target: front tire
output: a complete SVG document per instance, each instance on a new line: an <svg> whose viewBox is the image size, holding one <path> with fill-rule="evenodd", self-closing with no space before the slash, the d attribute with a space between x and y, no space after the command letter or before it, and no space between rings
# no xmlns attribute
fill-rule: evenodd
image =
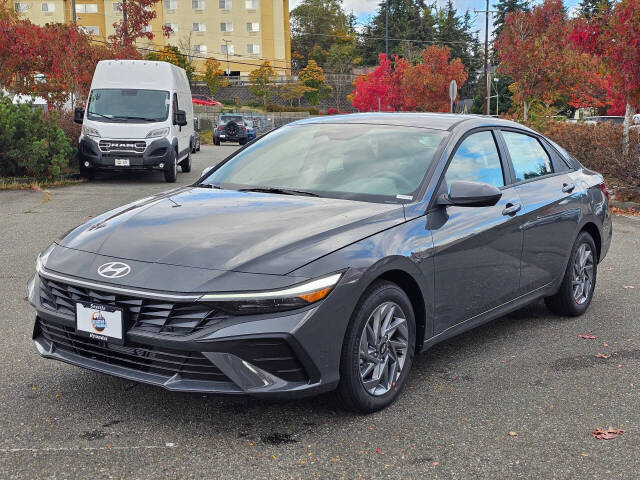
<svg viewBox="0 0 640 480"><path fill-rule="evenodd" d="M246 144L247 143L247 139L245 138L243 139L239 139L239 145L241 145L241 146Z"/></svg>
<svg viewBox="0 0 640 480"><path fill-rule="evenodd" d="M341 379L336 394L341 404L352 410L364 413L369 413L385 408L397 399L405 386L412 363L414 354L416 329L413 308L405 292L395 284L387 281L377 281L369 287L356 306L346 333L342 352L340 370Z"/></svg>
<svg viewBox="0 0 640 480"><path fill-rule="evenodd" d="M165 167L164 174L165 181L169 183L175 183L177 178L177 153L172 149L172 153L168 163Z"/></svg>
<svg viewBox="0 0 640 480"><path fill-rule="evenodd" d="M546 306L554 313L567 316L578 316L583 314L588 308L591 302L596 284L597 272L597 252L594 241L589 233L582 231L578 236L573 246L567 267L560 287L557 293L545 299Z"/></svg>

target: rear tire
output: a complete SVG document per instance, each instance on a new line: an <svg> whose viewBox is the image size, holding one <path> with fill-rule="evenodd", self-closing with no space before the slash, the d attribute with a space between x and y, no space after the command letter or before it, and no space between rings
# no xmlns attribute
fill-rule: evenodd
<svg viewBox="0 0 640 480"><path fill-rule="evenodd" d="M412 364L414 354L416 329L413 308L405 292L395 284L387 281L377 281L369 287L356 306L345 335L340 367L340 381L336 394L340 405L361 413L370 413L385 408L397 399L405 386Z"/></svg>
<svg viewBox="0 0 640 480"><path fill-rule="evenodd" d="M588 308L591 302L596 284L597 274L597 252L594 241L589 233L582 231L578 236L573 246L567 267L560 287L557 293L544 299L547 306L553 313L566 316L578 316L583 314Z"/></svg>
<svg viewBox="0 0 640 480"><path fill-rule="evenodd" d="M218 139L214 139L214 145L219 146L220 146L220 140Z"/></svg>
<svg viewBox="0 0 640 480"><path fill-rule="evenodd" d="M172 153L168 163L165 167L164 174L165 181L169 183L175 183L177 178L177 153L172 149Z"/></svg>
<svg viewBox="0 0 640 480"><path fill-rule="evenodd" d="M187 173L191 171L192 161L191 156L191 152L190 150L186 157L180 164L182 172Z"/></svg>

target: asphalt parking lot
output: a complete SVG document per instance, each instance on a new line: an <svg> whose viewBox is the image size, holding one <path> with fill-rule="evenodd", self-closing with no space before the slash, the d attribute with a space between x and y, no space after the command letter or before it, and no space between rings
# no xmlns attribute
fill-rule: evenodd
<svg viewBox="0 0 640 480"><path fill-rule="evenodd" d="M34 311L24 300L24 285L34 269L35 256L60 234L105 210L171 187L160 173L101 176L96 182L43 191L0 191L0 395L0 478L212 478L221 479L446 478L467 479L558 478L566 479L639 478L640 456L640 218L615 217L613 246L599 269L598 284L590 311L578 319L551 316L541 302L439 345L417 358L405 393L391 408L366 417L343 412L326 396L299 401L277 402L174 393L39 358L31 339ZM217 163L236 146L203 146L189 174L178 173L179 185L195 180L204 167ZM611 426L626 431L615 440L596 440L590 431ZM597 339L579 339L578 334L593 334Z"/></svg>

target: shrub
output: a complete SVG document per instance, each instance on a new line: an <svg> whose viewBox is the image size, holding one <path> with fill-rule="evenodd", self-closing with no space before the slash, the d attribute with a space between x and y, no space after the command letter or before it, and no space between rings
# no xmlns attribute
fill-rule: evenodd
<svg viewBox="0 0 640 480"><path fill-rule="evenodd" d="M69 160L73 154L70 140L65 133L57 124L58 116L54 113L44 116L41 109L34 109L29 104L14 105L7 97L0 97L0 176L29 176L39 178L52 177L60 174L69 164Z"/></svg>
<svg viewBox="0 0 640 480"><path fill-rule="evenodd" d="M584 166L602 173L606 177L624 180L630 186L640 186L640 131L632 128L631 135L631 155L625 159L622 150L622 126L610 123L592 124L559 122L551 120L536 126L542 133L563 147L577 159Z"/></svg>
<svg viewBox="0 0 640 480"><path fill-rule="evenodd" d="M296 107L290 106L282 106L284 105L269 103L271 104L267 104L266 109L267 112L308 112L312 115L318 115L318 107L310 107L300 106Z"/></svg>

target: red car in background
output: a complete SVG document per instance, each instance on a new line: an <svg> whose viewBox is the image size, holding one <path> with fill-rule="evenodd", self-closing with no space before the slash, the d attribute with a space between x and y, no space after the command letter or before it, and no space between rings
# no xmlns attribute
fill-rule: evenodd
<svg viewBox="0 0 640 480"><path fill-rule="evenodd" d="M192 94L192 103L195 105L217 106L221 106L223 105L219 102L214 100L206 95Z"/></svg>

